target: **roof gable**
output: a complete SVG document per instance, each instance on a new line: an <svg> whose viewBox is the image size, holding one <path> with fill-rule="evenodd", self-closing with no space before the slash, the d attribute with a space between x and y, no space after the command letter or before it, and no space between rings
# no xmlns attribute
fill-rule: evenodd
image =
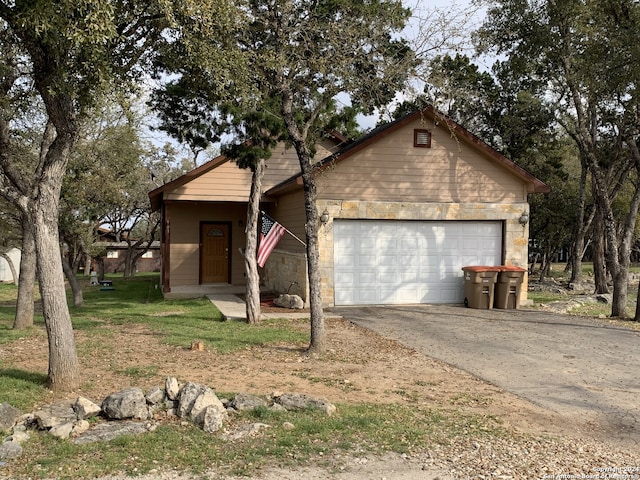
<svg viewBox="0 0 640 480"><path fill-rule="evenodd" d="M316 172L320 173L327 168L332 167L381 141L381 140L418 121L435 128L445 129L457 140L465 143L492 162L502 167L526 185L528 193L546 193L550 191L549 187L543 182L494 149L460 125L453 121L439 114L436 121L435 110L431 107L426 108L409 114L395 121L376 128L367 134L348 144L334 154L328 156L317 164ZM302 183L301 175L294 175L265 193L269 195L277 195L299 187Z"/></svg>

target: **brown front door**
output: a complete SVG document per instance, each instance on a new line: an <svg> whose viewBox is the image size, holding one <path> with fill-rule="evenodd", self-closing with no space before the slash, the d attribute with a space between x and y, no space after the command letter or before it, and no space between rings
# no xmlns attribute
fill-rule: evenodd
<svg viewBox="0 0 640 480"><path fill-rule="evenodd" d="M229 224L223 223L201 223L200 242L200 283L229 283L229 249L230 245Z"/></svg>

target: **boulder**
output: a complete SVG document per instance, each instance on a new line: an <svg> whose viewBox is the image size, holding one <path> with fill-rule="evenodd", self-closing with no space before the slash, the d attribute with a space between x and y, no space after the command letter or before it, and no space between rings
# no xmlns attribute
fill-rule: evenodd
<svg viewBox="0 0 640 480"><path fill-rule="evenodd" d="M7 403L0 403L0 432L8 430L13 427L16 422L21 415L20 410Z"/></svg>
<svg viewBox="0 0 640 480"><path fill-rule="evenodd" d="M61 402L45 406L33 414L37 423L38 428L42 430L51 428L65 423L74 422L77 418L76 413L71 402Z"/></svg>
<svg viewBox="0 0 640 480"><path fill-rule="evenodd" d="M336 411L336 407L325 399L317 398L303 394L290 393L288 394L284 393L274 398L275 402L288 410L296 410L317 409L323 411L328 415L332 415Z"/></svg>
<svg viewBox="0 0 640 480"><path fill-rule="evenodd" d="M0 444L0 460L7 460L19 457L22 455L23 449L21 445L16 442L9 441L5 441Z"/></svg>
<svg viewBox="0 0 640 480"><path fill-rule="evenodd" d="M229 403L229 407L239 411L250 410L261 407L266 407L267 403L264 399L250 394L242 393L238 393Z"/></svg>
<svg viewBox="0 0 640 480"><path fill-rule="evenodd" d="M284 308L293 309L304 309L304 303L299 295L282 294L273 301L274 305Z"/></svg>
<svg viewBox="0 0 640 480"><path fill-rule="evenodd" d="M124 435L137 435L148 432L152 429L147 425L143 423L131 421L124 421L122 422L109 422L96 425L93 429L87 431L73 440L73 444L85 444L97 442L107 442Z"/></svg>
<svg viewBox="0 0 640 480"><path fill-rule="evenodd" d="M156 386L149 391L145 396L146 402L151 405L156 405L160 404L164 402L166 398L165 391L160 388Z"/></svg>
<svg viewBox="0 0 640 480"><path fill-rule="evenodd" d="M60 424L53 427L49 430L49 434L55 437L62 439L66 439L70 437L72 431L74 426L74 422L69 422Z"/></svg>
<svg viewBox="0 0 640 480"><path fill-rule="evenodd" d="M84 397L78 397L76 401L73 405L73 408L76 414L77 420L83 420L94 417L100 414L101 410L101 407L90 400Z"/></svg>
<svg viewBox="0 0 640 480"><path fill-rule="evenodd" d="M139 388L133 387L110 395L102 402L102 410L105 416L110 419L126 419L130 418L139 419L147 419L149 414L146 403L146 400L143 391Z"/></svg>
<svg viewBox="0 0 640 480"><path fill-rule="evenodd" d="M204 409L215 408L224 417L226 414L226 409L213 390L207 387L206 386L202 393L197 397L189 414L189 418L197 425L201 426L203 422Z"/></svg>
<svg viewBox="0 0 640 480"><path fill-rule="evenodd" d="M221 429L224 421L227 415L221 411L217 407L210 405L204 409L199 416L200 426L205 432L209 433L213 433Z"/></svg>
<svg viewBox="0 0 640 480"><path fill-rule="evenodd" d="M165 381L165 389L166 395L169 400L177 400L179 396L180 390L178 382L176 378L172 377L167 377Z"/></svg>

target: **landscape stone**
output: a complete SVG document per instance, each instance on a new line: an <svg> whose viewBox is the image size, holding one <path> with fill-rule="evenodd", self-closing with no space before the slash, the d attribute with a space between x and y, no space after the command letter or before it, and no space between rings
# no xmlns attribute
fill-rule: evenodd
<svg viewBox="0 0 640 480"><path fill-rule="evenodd" d="M267 402L263 399L254 395L243 393L238 393L229 403L229 407L239 411L248 410L254 409L260 407L267 407Z"/></svg>
<svg viewBox="0 0 640 480"><path fill-rule="evenodd" d="M156 386L150 390L145 396L147 403L151 405L156 405L160 404L165 401L165 391L160 388L160 387Z"/></svg>
<svg viewBox="0 0 640 480"><path fill-rule="evenodd" d="M144 423L131 421L125 421L121 422L109 422L96 425L94 428L80 435L72 441L75 444L84 444L98 442L107 442L124 435L138 435L149 431L149 426Z"/></svg>
<svg viewBox="0 0 640 480"><path fill-rule="evenodd" d="M169 400L177 400L180 394L180 390L178 382L176 378L172 377L168 377L165 381L165 389L166 395Z"/></svg>
<svg viewBox="0 0 640 480"><path fill-rule="evenodd" d="M88 421L86 420L81 420L77 422L74 424L71 434L72 436L76 437L82 434L90 429L90 425Z"/></svg>
<svg viewBox="0 0 640 480"><path fill-rule="evenodd" d="M20 410L7 403L0 403L0 432L9 430L16 422L21 415Z"/></svg>
<svg viewBox="0 0 640 480"><path fill-rule="evenodd" d="M57 438L66 439L70 436L74 426L74 422L68 422L54 426L49 430L49 434Z"/></svg>
<svg viewBox="0 0 640 480"><path fill-rule="evenodd" d="M139 388L133 387L110 395L102 402L102 410L105 416L110 419L126 419L130 418L139 419L147 419L149 415L143 391Z"/></svg>
<svg viewBox="0 0 640 480"><path fill-rule="evenodd" d="M37 422L38 428L44 430L66 423L75 421L77 418L71 402L61 402L48 405L33 413Z"/></svg>
<svg viewBox="0 0 640 480"><path fill-rule="evenodd" d="M282 294L273 301L274 305L284 308L293 309L304 309L304 303L300 296L287 294Z"/></svg>
<svg viewBox="0 0 640 480"><path fill-rule="evenodd" d="M28 432L21 430L16 430L14 429L13 433L3 441L7 441L14 442L20 444L21 444L29 440L30 436Z"/></svg>
<svg viewBox="0 0 640 480"><path fill-rule="evenodd" d="M101 411L101 407L90 400L84 397L78 397L76 401L73 406L76 416L78 420L84 420L99 415Z"/></svg>
<svg viewBox="0 0 640 480"><path fill-rule="evenodd" d="M199 425L205 432L209 433L213 433L221 429L223 425L226 414L220 411L216 406L210 405L204 409L199 418L200 423Z"/></svg>
<svg viewBox="0 0 640 480"><path fill-rule="evenodd" d="M317 409L323 411L328 415L332 415L336 411L336 407L326 400L309 396L304 394L288 393L290 394L283 394L275 398L276 403L288 410L296 410Z"/></svg>
<svg viewBox="0 0 640 480"><path fill-rule="evenodd" d="M202 414L205 408L212 407L216 408L223 416L226 414L226 409L215 393L211 388L205 386L194 402L191 410L189 413L189 418L195 423L199 425L202 423Z"/></svg>
<svg viewBox="0 0 640 480"><path fill-rule="evenodd" d="M0 444L0 460L7 460L20 457L22 455L23 449L21 445L16 442L6 441Z"/></svg>

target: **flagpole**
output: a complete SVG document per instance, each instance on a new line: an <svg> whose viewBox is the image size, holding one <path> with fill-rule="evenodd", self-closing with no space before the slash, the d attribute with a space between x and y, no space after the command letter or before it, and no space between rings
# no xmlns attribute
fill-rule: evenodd
<svg viewBox="0 0 640 480"><path fill-rule="evenodd" d="M280 223L278 222L284 229L287 233L288 233L303 245L306 247L308 245L303 241L298 237ZM269 215L262 211L261 209L261 213L264 215Z"/></svg>

